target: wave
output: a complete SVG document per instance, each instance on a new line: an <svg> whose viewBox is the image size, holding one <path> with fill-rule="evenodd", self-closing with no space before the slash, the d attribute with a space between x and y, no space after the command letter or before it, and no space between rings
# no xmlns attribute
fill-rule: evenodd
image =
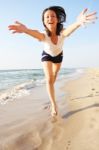
<svg viewBox="0 0 99 150"><path fill-rule="evenodd" d="M33 80L20 84L13 87L0 93L0 103L3 105L7 103L9 101L13 100L22 96L29 95L31 90L36 87L39 86L43 85L44 83L45 85L45 80L43 79L41 80L37 80L35 81Z"/></svg>
<svg viewBox="0 0 99 150"><path fill-rule="evenodd" d="M21 83L10 88L6 90L0 92L0 104L4 105L5 104L9 101L11 101L15 99L19 98L26 95L29 95L32 89L36 87L41 86L45 84L45 79L43 78L37 78L39 79L35 78L37 79L27 81L23 83ZM61 71L57 79L58 80L60 80L65 78L66 80L73 79L75 77L79 77L76 75L79 75L83 73L83 70L81 69L68 69L66 73L66 69L63 69L62 72ZM14 74L16 72L10 72ZM36 75L38 74L36 73L35 73Z"/></svg>

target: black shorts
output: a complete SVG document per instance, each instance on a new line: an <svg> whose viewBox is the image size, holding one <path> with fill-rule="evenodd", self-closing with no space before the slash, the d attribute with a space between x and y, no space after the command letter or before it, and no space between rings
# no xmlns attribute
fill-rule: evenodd
<svg viewBox="0 0 99 150"><path fill-rule="evenodd" d="M41 61L43 62L44 61L50 61L54 63L61 63L63 59L63 51L59 54L56 56L52 56L47 53L44 51L43 50L42 55Z"/></svg>

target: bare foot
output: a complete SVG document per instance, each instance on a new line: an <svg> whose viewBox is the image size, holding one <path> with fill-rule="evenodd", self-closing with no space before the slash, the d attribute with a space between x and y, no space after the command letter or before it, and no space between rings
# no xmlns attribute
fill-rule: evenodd
<svg viewBox="0 0 99 150"><path fill-rule="evenodd" d="M56 105L52 105L51 112L52 117L53 117L57 116L58 112L57 107Z"/></svg>

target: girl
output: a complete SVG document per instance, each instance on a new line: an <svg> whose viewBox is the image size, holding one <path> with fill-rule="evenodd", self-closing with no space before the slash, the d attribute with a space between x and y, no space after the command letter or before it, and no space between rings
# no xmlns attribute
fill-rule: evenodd
<svg viewBox="0 0 99 150"><path fill-rule="evenodd" d="M94 21L96 18L95 14L97 13L95 12L93 12L89 14L85 14L87 13L87 9L85 9L81 12L76 21L76 22L71 25L67 28L63 28L63 24L66 20L66 15L65 11L62 7L58 6L52 6L50 7L45 9L42 14L42 21L45 29L44 33L43 31L42 33L37 30L34 30L30 29L23 24L17 21L16 21L14 25L9 25L8 29L13 31L13 33L25 33L35 38L44 43L44 51L42 52L42 56L41 60L42 62L45 75L46 79L46 85L50 101L51 101L51 114L52 116L56 116L58 114L58 110L55 97L55 93L54 84L56 80L58 72L59 72L61 65L63 57L63 50L62 48L65 37L67 37L73 32L81 26L85 25L83 24L94 22Z"/></svg>

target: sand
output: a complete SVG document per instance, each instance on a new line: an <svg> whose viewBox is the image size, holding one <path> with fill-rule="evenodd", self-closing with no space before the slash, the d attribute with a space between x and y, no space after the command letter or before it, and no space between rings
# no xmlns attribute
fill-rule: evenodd
<svg viewBox="0 0 99 150"><path fill-rule="evenodd" d="M50 104L46 90L45 85L40 87L34 88L29 96L25 96L9 102L5 105L0 105L0 150L98 150L99 148L99 68L91 68L89 69L85 69L85 72L80 76L67 82L64 78L64 80L57 81L56 86L55 84L56 92L57 102L59 110L59 114L56 119L53 120L50 115Z"/></svg>

